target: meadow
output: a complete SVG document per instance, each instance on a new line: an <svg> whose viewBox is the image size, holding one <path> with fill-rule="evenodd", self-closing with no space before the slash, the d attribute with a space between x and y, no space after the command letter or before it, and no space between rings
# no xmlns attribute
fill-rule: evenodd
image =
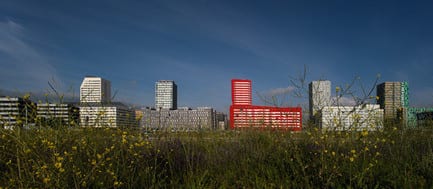
<svg viewBox="0 0 433 189"><path fill-rule="evenodd" d="M47 128L27 129L16 128L12 130L0 129L0 188L429 188L433 187L433 128L403 129L396 126L389 126L384 131L340 132L323 132L313 127L297 133L264 130L258 131L248 130L176 132L147 132L140 130L134 130L110 128Z"/></svg>

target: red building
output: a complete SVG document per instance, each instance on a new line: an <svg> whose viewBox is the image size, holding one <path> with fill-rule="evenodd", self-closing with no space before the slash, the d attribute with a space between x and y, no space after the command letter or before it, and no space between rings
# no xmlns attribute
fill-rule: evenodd
<svg viewBox="0 0 433 189"><path fill-rule="evenodd" d="M239 79L234 79L231 81L232 87L232 105L252 105L252 87L251 80Z"/></svg>
<svg viewBox="0 0 433 189"><path fill-rule="evenodd" d="M230 125L231 129L252 128L261 128L284 129L295 131L299 131L302 130L302 107L280 107L260 106L256 106L252 105L251 80L232 79L232 104L230 107Z"/></svg>

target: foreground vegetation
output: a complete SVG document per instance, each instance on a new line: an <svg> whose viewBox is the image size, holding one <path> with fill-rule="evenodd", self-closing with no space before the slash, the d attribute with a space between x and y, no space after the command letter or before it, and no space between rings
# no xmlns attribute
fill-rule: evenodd
<svg viewBox="0 0 433 189"><path fill-rule="evenodd" d="M395 127L388 130L379 132L323 132L313 129L298 133L267 131L232 131L175 133L170 132L150 133L130 130L85 128L69 129L54 129L50 128L30 129L0 130L0 188L167 188L340 188L431 188L433 184L433 131L429 129L400 130Z"/></svg>

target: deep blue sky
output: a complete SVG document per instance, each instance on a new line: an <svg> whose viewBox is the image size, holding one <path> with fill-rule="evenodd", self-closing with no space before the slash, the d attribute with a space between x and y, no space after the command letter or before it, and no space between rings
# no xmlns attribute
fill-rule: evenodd
<svg viewBox="0 0 433 189"><path fill-rule="evenodd" d="M334 88L338 85L344 86L355 78L367 87L371 86L377 75L381 74L380 81L408 81L410 88L410 104L414 106L433 106L433 1L374 1L280 0L259 1L245 0L201 0L103 1L65 1L51 0L39 1L5 0L0 3L0 89L11 91L45 91L49 89L47 82L51 81L59 91L68 95L78 95L80 83L85 75L97 75L112 81L113 93L118 90L116 100L130 103L154 106L154 83L158 80L175 80L178 85L179 97L179 106L211 106L226 112L230 104L230 79L235 78L245 78L253 80L254 104L265 104L256 94L268 95L292 90L289 78L301 75L305 65L308 69L307 80L330 79ZM286 101L290 106L305 102L289 97ZM354 90L359 93L359 87Z"/></svg>

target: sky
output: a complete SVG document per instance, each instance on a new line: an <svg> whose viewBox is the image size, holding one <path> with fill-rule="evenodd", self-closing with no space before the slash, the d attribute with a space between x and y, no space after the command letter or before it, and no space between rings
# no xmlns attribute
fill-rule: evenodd
<svg viewBox="0 0 433 189"><path fill-rule="evenodd" d="M433 1L361 0L269 0L265 1L243 0L104 0L86 1L82 0L68 1L46 0L42 1L24 0L3 0L0 7L0 90L4 92L30 92L34 94L51 93L52 87L65 96L78 97L80 84L86 75L100 76L111 81L115 100L135 105L154 106L154 85L157 80L174 80L178 86L178 105L191 107L210 106L220 111L228 111L231 101L230 81L234 78L251 79L253 84L253 104L266 105L274 95L281 105L298 106L308 103L304 91L300 97L293 94L302 90L298 85L303 77L306 84L313 80L326 79L332 81L332 87L350 85L354 81L352 92L363 97L362 88L366 91L375 87L375 81L409 81L410 106L419 107L433 107Z"/></svg>

